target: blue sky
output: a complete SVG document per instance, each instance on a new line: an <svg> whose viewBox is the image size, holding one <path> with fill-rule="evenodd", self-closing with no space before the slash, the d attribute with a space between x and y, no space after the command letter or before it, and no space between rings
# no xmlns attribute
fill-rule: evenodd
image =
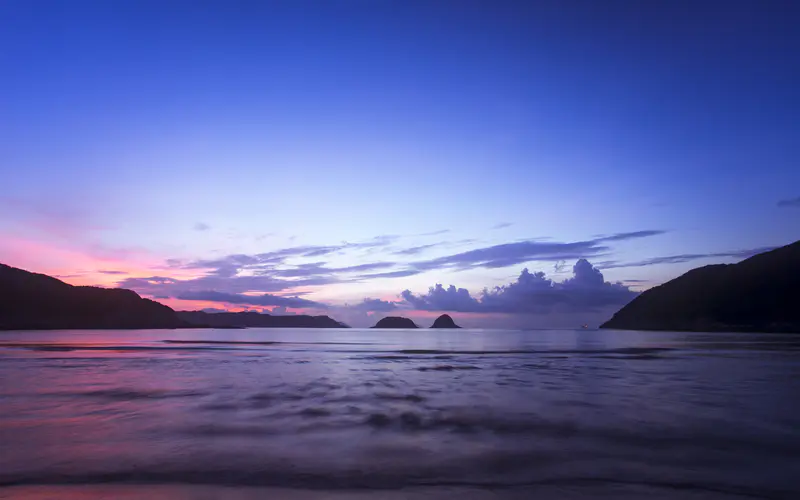
<svg viewBox="0 0 800 500"><path fill-rule="evenodd" d="M735 262L755 250L789 243L800 237L800 169L800 61L800 5L790 1L558 1L424 1L356 0L251 2L127 1L7 1L0 4L2 78L0 82L0 262L63 276L70 282L113 286L152 276L194 280L220 270L189 265L305 247L342 247L327 253L243 266L205 292L258 294L273 292L260 282L243 291L231 278L304 266L305 275L339 277L278 291L327 304L353 303L367 297L401 302L404 289L420 295L437 283L466 288L475 296L481 289L515 282L524 267L545 272L557 283L571 277L574 263L583 257L602 269L606 281L629 280L637 291L709 262ZM508 266L432 264L424 270L409 265L488 248L516 256ZM525 252L519 242L593 243L581 251ZM352 279L351 266L392 263L375 269L395 276ZM211 303L178 300L194 285L182 290L162 290L165 302L183 308ZM648 235L600 241L604 236L644 231ZM538 326L549 321L531 312L524 321Z"/></svg>

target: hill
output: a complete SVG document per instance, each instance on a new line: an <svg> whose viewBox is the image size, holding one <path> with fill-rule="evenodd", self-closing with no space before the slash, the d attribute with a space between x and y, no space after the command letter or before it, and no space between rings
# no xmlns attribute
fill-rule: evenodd
<svg viewBox="0 0 800 500"><path fill-rule="evenodd" d="M73 286L52 277L0 264L0 330L59 329L128 329L173 328L190 326L179 319L171 308L151 300L142 298L133 291L125 289L109 289L86 286Z"/></svg>
<svg viewBox="0 0 800 500"><path fill-rule="evenodd" d="M180 319L192 324L220 328L246 328L250 327L259 328L347 328L348 326L327 316L294 315L278 316L254 312L222 313L208 313L201 311L179 311L177 314Z"/></svg>
<svg viewBox="0 0 800 500"><path fill-rule="evenodd" d="M800 332L800 241L792 244L759 254L733 265L710 265L692 270L677 278L644 292L614 315L602 328L648 330L699 331Z"/></svg>
<svg viewBox="0 0 800 500"><path fill-rule="evenodd" d="M380 319L372 328L400 329L415 329L419 327L410 319L402 317L396 317L390 316Z"/></svg>
<svg viewBox="0 0 800 500"><path fill-rule="evenodd" d="M430 328L435 329L457 329L462 328L456 324L452 318L452 317L447 314L443 314L437 318L431 326Z"/></svg>

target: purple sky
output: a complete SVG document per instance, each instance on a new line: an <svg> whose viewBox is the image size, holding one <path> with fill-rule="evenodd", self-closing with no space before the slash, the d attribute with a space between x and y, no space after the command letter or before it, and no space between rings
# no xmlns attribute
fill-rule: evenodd
<svg viewBox="0 0 800 500"><path fill-rule="evenodd" d="M214 308L320 312L362 327L389 313L427 319L444 310L471 326L549 327L601 322L639 291L707 263L730 262L800 238L800 131L799 4L786 1L675 2L585 1L400 2L347 0L282 2L41 1L13 1L0 2L0 65L0 262L61 277L71 283L129 287L179 309Z"/></svg>

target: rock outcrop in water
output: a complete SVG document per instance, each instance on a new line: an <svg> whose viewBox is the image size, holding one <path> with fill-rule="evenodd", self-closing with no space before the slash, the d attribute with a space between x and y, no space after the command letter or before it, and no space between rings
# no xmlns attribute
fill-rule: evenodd
<svg viewBox="0 0 800 500"><path fill-rule="evenodd" d="M390 316L381 319L371 328L399 329L415 329L419 327L410 319L402 317L396 317Z"/></svg>
<svg viewBox="0 0 800 500"><path fill-rule="evenodd" d="M260 328L349 328L346 324L337 321L327 316L293 315L279 316L254 312L234 312L209 313L201 311L180 311L176 314L183 320L190 323L218 328L245 328L249 327Z"/></svg>
<svg viewBox="0 0 800 500"><path fill-rule="evenodd" d="M734 265L711 265L695 269L662 285L646 291L618 312L600 328L617 329L688 331L800 332L800 241L792 244L756 255Z"/></svg>
<svg viewBox="0 0 800 500"><path fill-rule="evenodd" d="M176 328L190 326L179 318L171 308L151 300L142 298L133 291L125 289L109 289L86 286L73 286L52 277L0 264L0 330L63 329L129 329Z"/></svg>
<svg viewBox="0 0 800 500"><path fill-rule="evenodd" d="M431 326L430 328L437 329L458 329L460 328L448 314L443 314L437 318Z"/></svg>

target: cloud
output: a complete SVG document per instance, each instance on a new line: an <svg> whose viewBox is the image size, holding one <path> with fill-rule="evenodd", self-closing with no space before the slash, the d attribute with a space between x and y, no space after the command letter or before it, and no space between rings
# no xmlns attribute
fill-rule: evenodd
<svg viewBox="0 0 800 500"><path fill-rule="evenodd" d="M208 269L212 268L223 269L239 269L250 266L281 264L291 258L305 258L322 257L346 250L367 249L387 246L399 237L392 235L382 235L363 242L351 243L344 243L336 245L310 245L291 247L253 255L239 254L232 254L218 259L202 260L197 260L183 264L184 269Z"/></svg>
<svg viewBox="0 0 800 500"><path fill-rule="evenodd" d="M494 225L494 226L491 227L492 230L497 230L509 227L513 225L513 223L505 222Z"/></svg>
<svg viewBox="0 0 800 500"><path fill-rule="evenodd" d="M383 262L378 262L335 268L327 267L321 262L313 263L301 264L289 269L273 269L265 272L274 276L291 277L301 277L338 274L352 273L372 271L394 267L395 263Z"/></svg>
<svg viewBox="0 0 800 500"><path fill-rule="evenodd" d="M417 246L395 251L393 254L398 255L415 255L420 253L425 250L439 246L444 243L434 243L432 244L423 245Z"/></svg>
<svg viewBox="0 0 800 500"><path fill-rule="evenodd" d="M772 250L776 247L762 247L760 248L727 252L707 253L681 254L657 257L631 262L624 262L608 261L597 265L602 269L633 267L642 267L661 264L672 264L690 262L696 260L714 258L725 258L744 259L763 252Z"/></svg>
<svg viewBox="0 0 800 500"><path fill-rule="evenodd" d="M423 270L446 268L467 269L476 267L491 268L500 268L519 264L534 260L547 261L571 260L601 254L608 251L609 247L599 245L595 240L569 243L532 241L524 241L502 244L468 251L425 261L412 262L408 265L413 268Z"/></svg>
<svg viewBox="0 0 800 500"><path fill-rule="evenodd" d="M298 297L286 297L272 294L254 295L235 294L212 291L200 291L196 292L186 292L176 297L181 300L209 301L236 304L242 304L260 306L279 306L293 308L304 308L327 309L327 305L322 303Z"/></svg>
<svg viewBox="0 0 800 500"><path fill-rule="evenodd" d="M480 248L432 259L405 263L377 262L348 267L334 268L326 267L323 262L307 263L288 268L276 269L281 265L285 265L288 259L322 257L347 250L386 247L399 237L392 235L379 236L363 242L334 245L316 245L291 247L252 255L234 254L212 260L198 260L180 264L183 269L211 269L210 274L223 277L232 277L246 269L256 274L280 277L327 276L396 267L406 268L373 275L364 275L363 278L408 276L429 270L444 268L467 269L476 267L491 268L507 267L535 260L555 262L597 256L609 251L609 247L600 243L652 236L665 233L659 230L645 230L635 232L619 233L584 241L564 243L535 240L526 240ZM441 242L394 251L394 255L414 255L445 242ZM180 261L172 259L168 264L175 265Z"/></svg>
<svg viewBox="0 0 800 500"><path fill-rule="evenodd" d="M285 306L275 306L270 310L270 314L274 315L283 316L292 316L297 314L288 310Z"/></svg>
<svg viewBox="0 0 800 500"><path fill-rule="evenodd" d="M375 279L382 278L399 278L411 276L419 274L423 272L422 270L414 269L403 270L393 271L381 273L368 274L357 276L361 280Z"/></svg>
<svg viewBox="0 0 800 500"><path fill-rule="evenodd" d="M202 222L197 222L192 228L196 231L206 231L210 229L211 228L209 225Z"/></svg>
<svg viewBox="0 0 800 500"><path fill-rule="evenodd" d="M800 207L800 197L799 197L791 199L781 200L777 203L777 207L784 208L788 208L792 207L796 208Z"/></svg>
<svg viewBox="0 0 800 500"><path fill-rule="evenodd" d="M115 270L99 270L98 272L103 274L112 275L124 275L128 274L128 272Z"/></svg>
<svg viewBox="0 0 800 500"><path fill-rule="evenodd" d="M527 240L485 247L425 261L411 262L409 266L416 269L423 270L442 268L466 269L478 267L487 268L499 268L522 264L531 261L554 261L571 260L602 255L611 249L601 243L648 237L663 234L663 230L643 230L634 232L620 233L603 236L590 240L566 243L535 240Z"/></svg>
<svg viewBox="0 0 800 500"><path fill-rule="evenodd" d="M394 302L386 301L380 299L366 298L361 302L356 304L344 306L347 308L356 311L373 312L386 312L396 310L398 305Z"/></svg>
<svg viewBox="0 0 800 500"><path fill-rule="evenodd" d="M521 241L474 249L432 259L407 262L376 261L346 266L331 266L324 260L328 256L342 252L382 249L386 251L399 236L382 235L364 241L331 245L306 245L289 247L255 254L232 254L217 258L192 260L168 259L164 269L177 270L195 277L175 278L159 275L144 277L128 277L119 281L116 286L133 289L141 294L164 297L180 298L202 294L208 299L208 293L220 293L246 304L265 305L262 300L253 303L255 293L267 295L290 291L298 295L306 293L308 288L334 284L362 282L377 279L393 279L414 276L428 271L445 269L500 268L524 263L532 260L559 262L603 255L611 249L601 242L650 236L662 232L650 230L631 233L620 233L591 240L565 243L535 240ZM395 255L413 255L435 245L446 245L447 241L398 251Z"/></svg>
<svg viewBox="0 0 800 500"><path fill-rule="evenodd" d="M599 242L616 241L622 241L631 239L635 239L661 235L666 233L666 231L660 230L643 230L641 231L618 233L599 237L595 241Z"/></svg>
<svg viewBox="0 0 800 500"><path fill-rule="evenodd" d="M584 259L579 259L573 267L573 276L559 283L551 280L542 272L531 273L528 269L524 269L515 282L492 289L485 289L478 297L471 295L468 290L451 285L446 288L440 284L430 288L427 294L416 295L407 290L400 295L412 308L428 311L441 311L487 313L548 314L552 312L564 312L573 313L593 311L608 307L621 307L638 295L622 283L610 283L605 281L601 272Z"/></svg>
<svg viewBox="0 0 800 500"><path fill-rule="evenodd" d="M448 229L444 229L440 230L424 233L419 234L418 236L433 236L445 234L450 232L452 230Z"/></svg>
<svg viewBox="0 0 800 500"><path fill-rule="evenodd" d="M482 305L478 299L472 297L467 289L461 288L456 288L453 284L445 289L442 284L438 284L430 288L427 294L423 295L415 295L408 290L402 292L400 296L415 309L422 310L445 311L470 312L479 312L483 309Z"/></svg>
<svg viewBox="0 0 800 500"><path fill-rule="evenodd" d="M127 278L116 283L119 287L132 289L140 294L153 295L164 295L172 297L176 297L187 292L199 292L213 290L231 293L260 292L266 293L279 292L296 288L325 285L340 282L337 277L310 277L302 279L282 279L271 276L246 276L209 274L198 278L190 279L178 279L161 276Z"/></svg>

